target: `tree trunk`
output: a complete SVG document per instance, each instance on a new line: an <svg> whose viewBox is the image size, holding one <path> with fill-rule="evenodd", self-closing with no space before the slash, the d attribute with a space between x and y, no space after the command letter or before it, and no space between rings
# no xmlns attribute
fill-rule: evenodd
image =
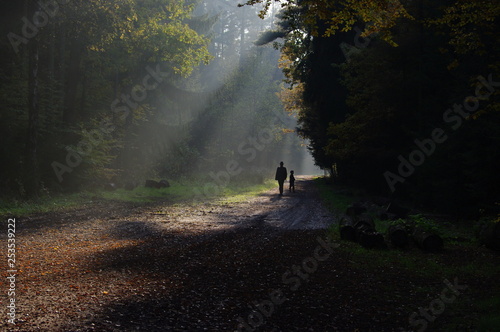
<svg viewBox="0 0 500 332"><path fill-rule="evenodd" d="M240 50L239 61L240 67L242 67L244 63L245 57L245 40L246 20L246 6L240 8L241 12L240 33L240 47L239 45Z"/></svg>
<svg viewBox="0 0 500 332"><path fill-rule="evenodd" d="M375 229L375 223L372 217L369 215L365 213L362 214L357 216L353 218L355 221L355 228L361 228L362 226L366 226L366 227L371 229Z"/></svg>
<svg viewBox="0 0 500 332"><path fill-rule="evenodd" d="M364 247L370 249L384 249L387 247L385 243L383 235L377 232L373 229L369 229L363 228L365 229L360 229L358 232L358 242Z"/></svg>
<svg viewBox="0 0 500 332"><path fill-rule="evenodd" d="M354 218L347 216L340 221L339 226L340 235L341 239L360 243L364 248L386 248L386 246L383 235L377 232L376 232L373 220L370 216L364 214Z"/></svg>
<svg viewBox="0 0 500 332"><path fill-rule="evenodd" d="M386 248L386 246L383 235L377 232L375 228L375 224L373 218L367 214L364 213L354 218L356 221L355 225L357 241L364 247L369 249L376 248L381 249Z"/></svg>
<svg viewBox="0 0 500 332"><path fill-rule="evenodd" d="M79 113L83 115L85 114L85 109L87 98L87 71L85 68L82 72L82 83L80 105L79 109Z"/></svg>
<svg viewBox="0 0 500 332"><path fill-rule="evenodd" d="M479 238L480 242L490 249L500 251L500 222L491 222L484 225L481 229L479 234Z"/></svg>
<svg viewBox="0 0 500 332"><path fill-rule="evenodd" d="M39 102L38 79L39 52L38 37L36 36L29 41L28 86L28 99L29 103L28 108L28 127L26 147L26 173L25 185L26 193L30 196L37 196L40 188L39 182L40 180L38 158L38 142L37 138L38 134L39 118ZM28 13L33 13L40 9L39 3L29 2L28 9Z"/></svg>
<svg viewBox="0 0 500 332"><path fill-rule="evenodd" d="M346 215L353 217L360 215L363 213L364 213L368 210L365 207L358 203L354 203L347 207L346 211Z"/></svg>
<svg viewBox="0 0 500 332"><path fill-rule="evenodd" d="M344 240L355 242L356 240L356 231L354 227L354 222L352 218L348 217L341 219L339 225L339 230L341 239Z"/></svg>
<svg viewBox="0 0 500 332"><path fill-rule="evenodd" d="M83 50L82 46L78 40L73 40L71 44L70 51L68 72L65 95L64 94L63 119L64 123L68 125L74 125L77 119L77 109L76 105L77 97L77 88L80 80L81 72L81 62Z"/></svg>
<svg viewBox="0 0 500 332"><path fill-rule="evenodd" d="M443 246L443 241L441 237L437 234L429 233L417 227L414 231L413 236L415 243L423 250L429 252L437 252L442 250Z"/></svg>
<svg viewBox="0 0 500 332"><path fill-rule="evenodd" d="M60 35L59 46L58 44L59 52L59 63L56 65L59 72L58 78L59 82L58 87L58 94L59 98L58 105L58 110L57 108L58 115L63 115L57 120L61 121L64 116L64 102L66 98L66 92L64 87L66 80L66 74L64 66L66 55L66 33L65 24L62 24L58 30L58 34Z"/></svg>
<svg viewBox="0 0 500 332"><path fill-rule="evenodd" d="M403 226L397 225L393 225L389 227L388 231L388 235L389 239L393 246L400 248L408 247L409 243L409 238L408 233L404 228Z"/></svg>

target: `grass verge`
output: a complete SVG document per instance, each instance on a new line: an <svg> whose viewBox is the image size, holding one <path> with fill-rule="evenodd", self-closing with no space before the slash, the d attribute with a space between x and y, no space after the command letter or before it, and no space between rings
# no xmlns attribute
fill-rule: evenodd
<svg viewBox="0 0 500 332"><path fill-rule="evenodd" d="M346 211L347 207L355 201L356 197L348 190L346 188L334 186L324 177L319 177L314 179L314 183L318 190L323 203L329 210L337 214Z"/></svg>
<svg viewBox="0 0 500 332"><path fill-rule="evenodd" d="M164 201L171 203L177 203L193 201L197 199L201 201L208 201L216 199L234 203L246 200L263 192L275 187L275 181L267 180L259 184L232 182L225 187L219 186L217 191L212 190L205 195L205 187L194 181L172 182L170 188L156 189L152 188L138 187L133 190L118 189L113 191L106 191L102 190L91 192L86 191L78 193L66 194L62 194L51 196L47 195L39 198L26 201L14 200L0 200L0 217L20 217L37 213L64 211L80 207L87 204L91 204L95 202L111 201L115 202L132 203L138 205Z"/></svg>
<svg viewBox="0 0 500 332"><path fill-rule="evenodd" d="M489 312L489 314L486 314L480 317L478 326L478 330L482 332L491 332L500 331L500 313L498 309L500 308L500 295L497 295L483 300L478 303L479 307L485 312ZM500 290L497 290L496 294L500 294Z"/></svg>
<svg viewBox="0 0 500 332"><path fill-rule="evenodd" d="M428 220L436 225L436 229L445 241L445 247L443 252L434 254L425 253L414 246L403 250L393 248L381 250L368 249L364 248L357 243L341 241L338 225L332 225L327 231L330 237L337 243L341 243L339 249L349 255L352 267L368 273L372 273L389 268L395 271L401 271L417 280L424 281L414 292L421 297L429 297L429 294L439 294L443 286L435 280L453 280L456 276L464 283L471 285L461 300L448 307L446 311L447 318L441 322L436 322L433 327L443 331L456 331L457 327L474 326L474 330L486 332L500 331L500 288L489 289L490 295L486 296L483 290L473 286L475 280L483 280L491 284L492 280L497 280L500 275L500 266L497 262L498 256L482 247L474 238L474 226L469 223L462 224L440 223ZM344 188L336 188L323 179L319 178L316 183L325 205L336 213L344 212L348 205L361 198L356 196L354 191ZM385 234L390 222L375 219L376 229ZM386 285L388 293L393 291L391 285ZM474 316L473 322L467 320Z"/></svg>

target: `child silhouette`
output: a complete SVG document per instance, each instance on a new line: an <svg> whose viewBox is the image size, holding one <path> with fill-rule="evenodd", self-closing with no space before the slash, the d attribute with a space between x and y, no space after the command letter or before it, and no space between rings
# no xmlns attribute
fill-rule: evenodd
<svg viewBox="0 0 500 332"><path fill-rule="evenodd" d="M289 188L290 192L295 192L295 187L294 183L295 181L294 172L292 169L290 172L289 182L290 186Z"/></svg>

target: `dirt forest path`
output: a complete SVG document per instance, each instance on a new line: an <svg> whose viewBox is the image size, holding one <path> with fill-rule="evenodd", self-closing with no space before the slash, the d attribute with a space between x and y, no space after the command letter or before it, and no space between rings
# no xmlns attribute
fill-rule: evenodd
<svg viewBox="0 0 500 332"><path fill-rule="evenodd" d="M413 307L403 299L412 289L405 276L382 266L379 274L366 273L326 237L325 228L337 219L321 206L311 178L300 178L296 184L297 192L278 197L276 189L245 202L233 203L215 201L201 205L181 204L134 208L106 203L66 213L50 213L17 220L16 325L11 325L3 318L0 330L17 331L309 331L404 331ZM384 285L401 284L401 294L384 294ZM7 268L3 260L0 288L7 290ZM7 296L2 293L2 311L4 318ZM6 237L2 235L1 242L6 244Z"/></svg>

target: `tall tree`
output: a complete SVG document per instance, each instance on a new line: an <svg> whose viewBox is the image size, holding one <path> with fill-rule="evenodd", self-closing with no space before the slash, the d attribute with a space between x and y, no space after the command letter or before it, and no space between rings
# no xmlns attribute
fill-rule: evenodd
<svg viewBox="0 0 500 332"><path fill-rule="evenodd" d="M29 60L28 73L28 98L29 102L28 111L28 127L26 143L26 178L25 185L28 196L35 196L39 193L40 183L38 148L39 114L39 46L38 39L36 36L30 41L28 54ZM36 13L40 12L41 8L40 4L33 1L27 1L28 5L28 17L34 17Z"/></svg>
<svg viewBox="0 0 500 332"><path fill-rule="evenodd" d="M422 0L402 3L398 1L330 1L305 0L282 2L284 6L283 21L280 28L265 35L263 41L285 38L281 48L284 55L284 71L290 83L298 86L300 99L294 103L298 105L302 133L311 139L311 147L317 163L323 167L335 164L343 179L356 181L359 185L383 192L389 191L383 175L385 170L398 168L398 157L415 149L415 140L423 140L434 130L452 122L448 109L455 103L462 103L466 95L466 103L480 103L479 111L464 119L455 116L452 132L447 132L449 141L435 149L422 166L415 170L415 174L402 181L396 194L422 198L447 210L465 206L466 200L490 202L495 195L491 183L499 184L498 178L487 166L481 167L476 160L496 161L500 156L491 149L498 141L490 129L498 122L498 94L494 78L498 71L498 20L499 6L496 2L474 1L432 1ZM489 93L476 98L473 93L485 85L491 87ZM471 139L471 134L482 127L485 139ZM344 48L345 59L328 52ZM268 7L272 0L251 0L248 4L263 3ZM343 37L342 32L355 31L355 36ZM347 99L347 107L339 107L343 97ZM365 36L369 43L360 42Z"/></svg>

